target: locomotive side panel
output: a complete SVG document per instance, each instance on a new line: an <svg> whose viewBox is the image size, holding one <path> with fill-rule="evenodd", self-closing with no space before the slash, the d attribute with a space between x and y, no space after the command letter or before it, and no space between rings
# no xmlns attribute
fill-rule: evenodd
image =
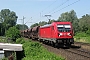
<svg viewBox="0 0 90 60"><path fill-rule="evenodd" d="M51 36L51 27L47 27L43 28L40 28L40 32L38 33L40 33L40 37L45 38L50 38Z"/></svg>
<svg viewBox="0 0 90 60"><path fill-rule="evenodd" d="M54 25L50 24L49 25L41 26L39 30L39 39L40 39L46 42L46 41L51 42L49 41L56 42L56 38L55 37L56 35L55 34Z"/></svg>

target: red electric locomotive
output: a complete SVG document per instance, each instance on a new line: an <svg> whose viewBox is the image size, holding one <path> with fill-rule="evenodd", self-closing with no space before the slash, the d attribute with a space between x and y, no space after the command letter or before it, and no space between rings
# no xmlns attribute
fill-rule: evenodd
<svg viewBox="0 0 90 60"><path fill-rule="evenodd" d="M39 39L45 42L45 41L49 41L48 42L56 44L56 45L61 44L66 45L70 45L74 43L73 34L74 36L72 24L69 22L52 22L54 23L43 26L40 26L39 31Z"/></svg>

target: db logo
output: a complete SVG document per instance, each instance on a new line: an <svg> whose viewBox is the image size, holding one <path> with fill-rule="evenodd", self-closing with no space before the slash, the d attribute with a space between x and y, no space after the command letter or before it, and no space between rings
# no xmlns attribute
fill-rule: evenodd
<svg viewBox="0 0 90 60"><path fill-rule="evenodd" d="M66 33L64 33L64 36L66 36Z"/></svg>

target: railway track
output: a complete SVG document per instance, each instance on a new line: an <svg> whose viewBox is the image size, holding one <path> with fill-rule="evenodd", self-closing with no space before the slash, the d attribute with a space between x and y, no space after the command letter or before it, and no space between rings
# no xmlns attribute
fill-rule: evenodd
<svg viewBox="0 0 90 60"><path fill-rule="evenodd" d="M63 50L73 53L71 54L75 54L83 57L88 58L90 59L90 51L86 51L86 50L79 48L81 49L75 49L71 48L69 49L65 49Z"/></svg>
<svg viewBox="0 0 90 60"><path fill-rule="evenodd" d="M43 44L44 47L48 49L47 50L56 54L62 56L67 60L90 60L90 51L87 51L83 49L77 47L73 48L60 48L58 49L48 45L45 45Z"/></svg>
<svg viewBox="0 0 90 60"><path fill-rule="evenodd" d="M90 46L90 43L86 43L80 42L75 42L73 43L83 45Z"/></svg>
<svg viewBox="0 0 90 60"><path fill-rule="evenodd" d="M89 51L85 49L83 49L79 46L77 46L73 45L72 47L67 49L68 48L63 49L65 48L60 48L61 51L61 49L66 51L66 52L74 54L78 56L80 56L84 58L88 58L86 59L89 60L90 58L90 51ZM87 45L86 43L85 45ZM84 45L84 44L83 43L83 45ZM51 47L52 47L52 46L51 45ZM58 50L59 50L59 49L58 48Z"/></svg>
<svg viewBox="0 0 90 60"><path fill-rule="evenodd" d="M86 43L80 42L76 42L74 43L76 46L80 46L83 50L84 49L88 51L90 51L90 43Z"/></svg>
<svg viewBox="0 0 90 60"><path fill-rule="evenodd" d="M81 59L79 60L86 60L84 59L89 60L90 60L90 49L89 51L86 49L84 49L79 46L72 45L70 48L63 48L57 49L61 51L62 50L63 51L64 49L64 53L65 55L68 51L68 55L70 52L71 56L70 57L66 57L68 58L72 57L73 58L75 56L76 57L75 60ZM74 56L71 55L73 54ZM87 45L86 43L85 45ZM79 55L79 59L78 57ZM84 44L83 43L83 45L84 45ZM66 53L65 54L65 52L66 52ZM81 58L80 59L80 57L81 57ZM71 60L72 60L72 59L71 58ZM73 59L73 60L74 60L75 59Z"/></svg>

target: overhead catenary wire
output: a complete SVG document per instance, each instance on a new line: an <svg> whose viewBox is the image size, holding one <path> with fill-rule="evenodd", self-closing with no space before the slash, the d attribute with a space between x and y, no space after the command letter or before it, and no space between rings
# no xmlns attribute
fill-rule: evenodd
<svg viewBox="0 0 90 60"><path fill-rule="evenodd" d="M67 0L58 6L54 8L53 9L53 10L48 13L50 13L55 10L57 9L69 1L70 0Z"/></svg>
<svg viewBox="0 0 90 60"><path fill-rule="evenodd" d="M42 12L49 8L55 3L58 1L56 0L55 1L51 3L51 4L41 11Z"/></svg>
<svg viewBox="0 0 90 60"><path fill-rule="evenodd" d="M63 5L70 0L66 0L66 1L62 3L58 6L54 8L53 9L52 11L56 10L58 8ZM48 8L50 8L50 6L51 6L58 1L56 0L51 4L47 7L47 8L40 12L40 16L41 18L41 13ZM50 13L50 12L49 11L49 13Z"/></svg>
<svg viewBox="0 0 90 60"><path fill-rule="evenodd" d="M80 1L81 0L78 0L74 2L70 4L69 4L66 6L52 13L51 14L51 15L55 13L68 7ZM62 4L55 8L58 8L63 5L70 0L66 0L66 1L62 3ZM55 10L55 9L54 8L54 10Z"/></svg>
<svg viewBox="0 0 90 60"><path fill-rule="evenodd" d="M40 17L42 12L43 12L49 8L55 3L59 0L56 0L53 2L44 9L40 11ZM38 14L34 15L34 16L38 16L36 15Z"/></svg>
<svg viewBox="0 0 90 60"><path fill-rule="evenodd" d="M51 15L55 13L68 7L80 1L81 0L77 0L77 1L72 2L74 3L68 4L68 5L64 7L59 10L55 11L56 12L51 13ZM59 7L63 5L70 0L66 0L66 1L59 6ZM57 6L57 8L58 8L58 7Z"/></svg>
<svg viewBox="0 0 90 60"><path fill-rule="evenodd" d="M66 6L50 14L53 14L62 10L76 3L80 1L81 0L78 0L74 2L70 4L69 4Z"/></svg>
<svg viewBox="0 0 90 60"><path fill-rule="evenodd" d="M69 4L66 6L56 11L51 13L51 12L49 13L53 14L62 10L76 3L80 1L81 0L78 0L74 2L70 4ZM41 17L41 12L44 12L47 8L51 8L49 7L51 6L58 0L56 0L46 8L40 12L40 17ZM70 0L67 0L60 5L56 7L57 8L52 10L52 11L56 10L58 8L63 5ZM34 17L35 17L35 16L34 15ZM39 19L40 19L40 18L39 18Z"/></svg>
<svg viewBox="0 0 90 60"><path fill-rule="evenodd" d="M40 12L40 18L41 16L42 11L43 12L55 3L58 1L56 0L53 2L48 6ZM37 15L38 14L34 15L34 17L37 16ZM27 23L29 20L26 22ZM32 17L33 17L33 16L32 15ZM31 17L31 19L32 19L32 18Z"/></svg>

